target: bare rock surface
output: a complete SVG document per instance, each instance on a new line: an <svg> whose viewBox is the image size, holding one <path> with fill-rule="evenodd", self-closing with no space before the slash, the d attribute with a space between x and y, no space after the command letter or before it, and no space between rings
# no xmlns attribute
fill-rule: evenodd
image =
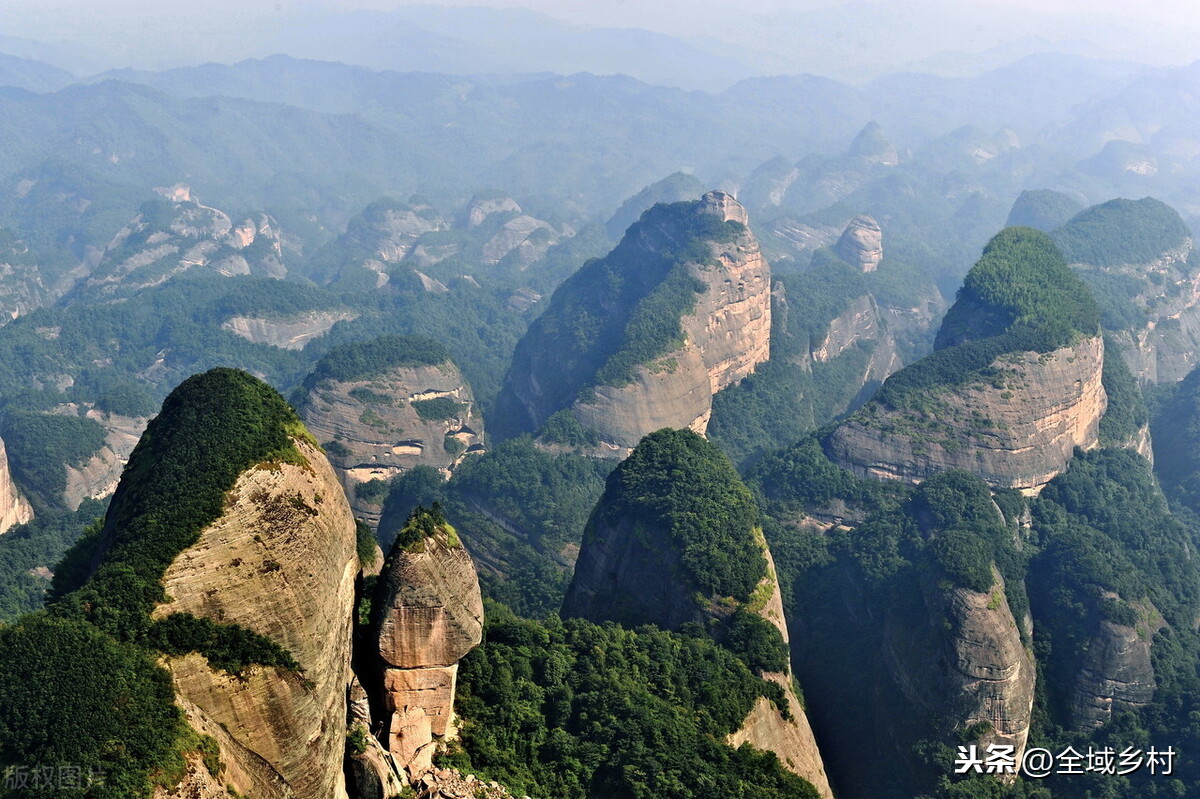
<svg viewBox="0 0 1200 799"><path fill-rule="evenodd" d="M304 442L296 443L309 465L278 464L255 467L243 473L229 493L225 513L201 532L198 542L178 555L162 579L169 600L155 609L155 619L179 612L243 626L285 648L304 670L300 674L273 667L252 667L239 678L211 668L201 654L167 658L179 703L194 728L217 739L227 770L226 783L257 799L290 798L333 799L346 796L343 772L354 582L358 570L353 519L334 472L320 452Z"/></svg>
<svg viewBox="0 0 1200 799"><path fill-rule="evenodd" d="M1104 352L1103 338L1094 336L1049 353L1024 352L1001 355L991 367L1004 377L996 383L975 382L952 390L931 390L928 411L895 410L873 401L840 425L826 441L826 451L835 462L861 476L918 483L936 473L959 467L977 474L993 487L1012 487L1033 495L1065 468L1076 446L1087 450L1098 445L1099 421L1108 403L1101 380Z"/></svg>

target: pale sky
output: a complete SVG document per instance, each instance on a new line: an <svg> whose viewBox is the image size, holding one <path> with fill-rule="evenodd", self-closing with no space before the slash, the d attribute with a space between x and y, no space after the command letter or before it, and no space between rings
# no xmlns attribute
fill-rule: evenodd
<svg viewBox="0 0 1200 799"><path fill-rule="evenodd" d="M733 50L752 51L759 47L771 53L758 61L768 71L797 71L788 60L793 33L807 29L797 15L817 9L838 9L846 20L837 22L850 37L861 35L874 55L899 67L950 49L976 52L1037 36L1052 42L1083 42L1085 54L1163 64L1183 64L1200 59L1200 0L1061 0L791 0L548 0L425 0L425 5L522 7L540 11L570 24L592 27L639 27L683 37L719 39ZM410 4L389 0L105 0L0 0L0 35L79 45L79 64L67 67L83 73L93 62L100 69L115 66L149 68L268 55L262 43L305 11L390 10ZM886 13L863 12L863 5L870 5Z"/></svg>

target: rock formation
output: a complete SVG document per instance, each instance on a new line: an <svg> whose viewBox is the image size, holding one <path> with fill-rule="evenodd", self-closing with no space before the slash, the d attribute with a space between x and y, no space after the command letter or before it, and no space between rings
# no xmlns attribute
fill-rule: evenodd
<svg viewBox="0 0 1200 799"><path fill-rule="evenodd" d="M933 718L951 718L957 729L964 730L979 724L989 725L979 744L1014 745L1019 763L1030 730L1036 673L1033 658L1022 641L1019 628L1006 599L1004 581L993 566L993 583L988 592L978 592L959 586L945 587L925 578L920 588L926 611L916 625L900 621L899 614L889 611L885 622L883 648L887 668L908 699Z"/></svg>
<svg viewBox="0 0 1200 799"><path fill-rule="evenodd" d="M861 476L918 483L934 474L958 467L977 474L993 487L1012 487L1033 495L1064 469L1076 447L1091 449L1099 444L1099 424L1108 404L1103 382L1104 342L1099 330L1099 312L1085 287L1074 277L1047 236L1028 228L1010 228L995 237L971 272L937 335L934 354L894 374L873 399L825 438L824 447L831 460Z"/></svg>
<svg viewBox="0 0 1200 799"><path fill-rule="evenodd" d="M83 290L103 295L137 290L161 284L172 277L195 268L203 268L225 276L248 275L281 278L286 275L280 233L274 219L261 212L236 223L224 212L189 199L176 201L160 199L145 203L137 216L120 231L107 246L101 260L83 285Z"/></svg>
<svg viewBox="0 0 1200 799"><path fill-rule="evenodd" d="M374 373L341 380L323 380L310 387L304 399L302 414L308 429L321 441L343 484L356 516L376 527L385 492L363 490L364 485L387 480L420 464L448 470L469 453L481 452L485 431L470 387L456 366L448 359L435 365L413 364L388 367Z"/></svg>
<svg viewBox="0 0 1200 799"><path fill-rule="evenodd" d="M1151 658L1151 639L1165 624L1155 608L1147 603L1131 604L1142 618L1133 626L1102 619L1089 641L1072 694L1071 713L1073 726L1080 731L1097 729L1110 720L1115 711L1135 709L1149 703L1153 699L1157 684ZM1106 598L1118 599L1114 593L1106 591Z"/></svg>
<svg viewBox="0 0 1200 799"><path fill-rule="evenodd" d="M513 433L537 430L552 413L567 407L581 424L598 432L606 452L627 452L647 432L666 426L706 431L712 394L748 375L770 355L770 270L747 226L746 212L730 195L714 190L696 202L657 206L646 213L608 257L590 262L555 294L550 309L535 323L519 345L497 408ZM680 309L677 337L647 332L645 321L630 329L638 314L659 315L648 304L670 296ZM582 324L590 327L571 334L568 330ZM667 255L683 252L678 263Z"/></svg>
<svg viewBox="0 0 1200 799"><path fill-rule="evenodd" d="M85 499L100 499L111 495L116 489L124 468L148 421L147 417L133 417L103 412L93 408L86 411L86 417L98 422L106 432L104 445L85 463L78 466L66 465L67 478L62 503L68 508L75 511Z"/></svg>
<svg viewBox="0 0 1200 799"><path fill-rule="evenodd" d="M775 565L761 529L750 524L757 513L750 495L730 463L714 445L684 430L660 430L646 437L614 473L588 523L575 572L563 605L563 615L582 617L598 623L610 620L628 626L651 624L672 630L690 622L721 622L740 609L757 615L778 630L786 644L788 633ZM786 768L810 781L824 797L832 797L823 762L805 712L794 692L790 659L784 672L759 674L783 688L793 718L789 721L768 700L760 699L728 741L735 746L745 742L775 753ZM761 558L762 570L748 601L713 595L697 588L694 559L685 564L677 510L681 501L702 509L724 504L736 520L724 523L741 529L723 529L727 557L744 560ZM722 525L715 519L704 519L699 524Z"/></svg>
<svg viewBox="0 0 1200 799"><path fill-rule="evenodd" d="M483 606L475 567L453 528L436 512L418 510L401 532L382 574L376 601L379 610L377 644L382 670L384 744L395 760L415 781L431 769L435 741L454 736L453 707L458 661L482 640Z"/></svg>
<svg viewBox="0 0 1200 799"><path fill-rule="evenodd" d="M1200 362L1200 260L1192 255L1192 232L1174 209L1150 197L1136 201L1117 199L1083 210L1051 234L1067 261L1101 301L1105 310L1104 325L1114 336L1133 375L1141 382L1174 382L1180 380Z"/></svg>
<svg viewBox="0 0 1200 799"><path fill-rule="evenodd" d="M937 473L959 467L973 472L995 487L1011 487L1033 494L1065 468L1075 447L1090 449L1098 445L1100 419L1108 405L1102 382L1104 347L1100 335L1048 353L1022 352L1001 355L989 366L1000 378L994 383L975 382L953 390L931 391L928 413L894 409L873 401L845 422L827 439L826 450L833 461L861 476L918 483Z"/></svg>
<svg viewBox="0 0 1200 799"><path fill-rule="evenodd" d="M21 494L12 480L8 465L7 455L3 441L0 441L0 534L5 533L14 526L28 522L33 519L33 510L29 502Z"/></svg>
<svg viewBox="0 0 1200 799"><path fill-rule="evenodd" d="M861 159L871 163L887 166L895 166L900 162L896 149L885 137L879 124L875 122L870 122L858 133L852 142L847 154L851 157Z"/></svg>
<svg viewBox="0 0 1200 799"><path fill-rule="evenodd" d="M312 340L326 334L336 323L357 318L358 314L348 310L315 310L271 318L234 316L222 323L221 327L253 343L264 344L290 350L301 350Z"/></svg>
<svg viewBox="0 0 1200 799"><path fill-rule="evenodd" d="M824 799L832 799L832 792L816 740L804 708L795 692L790 658L787 671L780 673L765 673L763 677L779 685L784 691L792 719L787 719L765 698L760 697L740 728L728 737L729 745L736 747L746 742L761 750L774 752L784 767L809 781ZM791 645L774 561L764 541L763 553L767 561L767 572L759 588L769 588L768 600L757 612L759 616L772 624L780 633L785 643Z"/></svg>
<svg viewBox="0 0 1200 799"><path fill-rule="evenodd" d="M156 619L179 612L245 627L284 647L302 666L302 675L271 667L252 667L239 678L214 669L197 653L167 659L180 705L193 728L216 739L226 768L223 780L242 793L264 799L345 797L343 759L354 583L358 570L353 519L332 468L318 450L302 441L294 442L308 464L283 463L249 469L238 478L222 515L202 532L196 544L183 551L167 570L162 583L170 600L154 609Z"/></svg>
<svg viewBox="0 0 1200 799"><path fill-rule="evenodd" d="M414 196L406 204L387 198L376 201L351 220L340 241L345 248L366 252L368 258L376 259L386 264L400 262L409 254L418 238L428 232L446 230L450 226L431 205L420 198Z"/></svg>
<svg viewBox="0 0 1200 799"><path fill-rule="evenodd" d="M847 263L858 268L864 272L871 272L877 269L883 258L882 232L878 223L870 216L858 215L848 224L834 248L839 257Z"/></svg>

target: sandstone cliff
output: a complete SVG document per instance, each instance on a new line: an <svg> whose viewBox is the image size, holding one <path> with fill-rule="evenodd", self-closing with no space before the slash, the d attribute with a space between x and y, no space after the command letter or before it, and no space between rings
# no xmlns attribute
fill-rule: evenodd
<svg viewBox="0 0 1200 799"><path fill-rule="evenodd" d="M156 619L178 612L244 626L283 647L301 664L302 675L267 667L252 667L240 678L212 669L200 654L166 658L180 704L193 728L216 739L226 768L223 780L242 793L264 799L345 797L343 759L354 584L358 568L353 520L333 470L320 452L304 442L295 442L308 465L279 464L257 467L243 473L228 496L225 512L202 532L199 540L176 558L162 580L169 600L155 609Z"/></svg>
<svg viewBox="0 0 1200 799"><path fill-rule="evenodd" d="M66 464L67 479L63 497L64 505L74 511L85 499L100 499L110 495L115 491L124 468L148 421L146 417L133 417L99 411L93 408L86 411L86 417L99 423L105 430L104 446L84 463L78 466Z"/></svg>
<svg viewBox="0 0 1200 799"><path fill-rule="evenodd" d="M832 799L832 792L816 740L804 708L795 692L792 669L789 658L788 670L782 673L768 673L763 676L781 687L785 693L792 719L786 719L777 708L764 698L759 699L739 729L728 737L728 742L735 747L747 742L759 749L774 752L786 768L809 781L825 799ZM756 612L777 629L790 648L790 640L774 561L764 541L763 552L767 560L767 573L759 587L768 589L767 600Z"/></svg>
<svg viewBox="0 0 1200 799"><path fill-rule="evenodd" d="M748 228L746 211L728 194L714 190L695 202L656 207L648 211L607 258L590 262L555 295L550 308L533 326L519 345L498 404L498 416L512 417L506 434L538 429L552 413L567 407L580 422L598 432L604 452L628 452L644 434L662 427L688 427L703 434L711 411L711 395L751 373L770 356L770 270ZM665 329L675 308L680 309L677 337ZM667 256L682 251L678 263ZM571 334L568 327L587 327Z"/></svg>
<svg viewBox="0 0 1200 799"><path fill-rule="evenodd" d="M312 340L326 334L336 323L357 318L358 313L348 311L307 311L296 314L266 318L258 317L234 316L222 323L221 327L253 343L264 344L290 350L301 350Z"/></svg>
<svg viewBox="0 0 1200 799"><path fill-rule="evenodd" d="M883 258L882 231L878 223L871 216L860 215L852 219L845 229L834 248L839 257L847 263L858 268L863 272L871 272L877 269Z"/></svg>
<svg viewBox="0 0 1200 799"><path fill-rule="evenodd" d="M873 401L836 429L826 441L826 450L833 461L861 476L917 483L937 473L959 467L973 472L995 487L1013 487L1034 494L1065 468L1075 447L1090 449L1098 445L1099 423L1107 402L1102 382L1103 338L1095 336L1048 353L1020 352L999 356L991 365L991 371L1000 377L993 383L976 382L959 388L932 392L927 410L897 410Z"/></svg>
<svg viewBox="0 0 1200 799"><path fill-rule="evenodd" d="M1153 699L1157 684L1151 658L1151 639L1165 624L1157 610L1150 603L1132 603L1141 618L1135 625L1120 624L1106 619L1099 622L1087 645L1082 665L1072 692L1071 713L1073 727L1084 732L1098 728L1110 720L1114 712L1135 709L1149 703ZM1106 598L1116 599L1117 595L1107 591Z"/></svg>
<svg viewBox="0 0 1200 799"><path fill-rule="evenodd" d="M161 284L172 277L192 269L203 268L224 276L247 275L281 278L286 275L281 238L277 223L269 216L260 212L237 223L225 212L188 199L176 200L159 199L145 203L138 214L108 244L100 261L83 285L84 290L104 295L137 290Z"/></svg>
<svg viewBox="0 0 1200 799"><path fill-rule="evenodd" d="M1006 598L1004 581L993 566L993 584L988 592L978 592L962 587L947 587L923 578L920 589L926 611L916 626L901 621L899 614L889 611L884 628L883 651L888 670L908 699L933 718L949 720L959 731L981 724L989 725L979 744L1014 745L1019 763L1029 735L1036 673L1032 656L1025 646Z"/></svg>
<svg viewBox="0 0 1200 799"><path fill-rule="evenodd" d="M456 366L448 360L434 365L411 365L391 367L376 373L343 380L323 380L310 388L304 400L302 413L306 426L323 445L350 499L355 516L377 527L385 492L373 491L379 483L363 491L364 485L385 481L420 464L448 470L469 453L481 452L485 430L470 387Z"/></svg>
<svg viewBox="0 0 1200 799"><path fill-rule="evenodd" d="M383 573L376 599L378 610L377 644L382 672L383 707L381 719L386 749L414 781L431 769L436 740L454 736L453 707L458 661L482 641L483 605L475 567L453 528L437 515L418 511L400 535ZM418 528L422 520L429 521L427 532Z"/></svg>
<svg viewBox="0 0 1200 799"><path fill-rule="evenodd" d="M7 455L3 441L0 441L0 535L6 532L13 526L31 521L33 517L33 510L29 502L20 493L12 480L8 465Z"/></svg>
<svg viewBox="0 0 1200 799"><path fill-rule="evenodd" d="M994 237L968 275L935 340L935 353L892 375L875 397L825 438L824 447L831 460L861 476L918 483L939 472L960 467L979 476L993 487L1012 487L1033 495L1064 469L1076 447L1088 449L1098 446L1100 421L1108 404L1103 382L1104 342L1099 330L1100 313L1085 286L1069 270L1048 236L1029 228L1009 228Z"/></svg>

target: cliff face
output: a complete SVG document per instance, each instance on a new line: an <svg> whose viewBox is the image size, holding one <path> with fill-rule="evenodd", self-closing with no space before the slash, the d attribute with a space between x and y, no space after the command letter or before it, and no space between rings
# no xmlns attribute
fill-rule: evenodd
<svg viewBox="0 0 1200 799"><path fill-rule="evenodd" d="M871 272L877 269L883 258L882 231L878 223L871 216L859 215L850 222L835 246L835 250L841 259L864 272Z"/></svg>
<svg viewBox="0 0 1200 799"><path fill-rule="evenodd" d="M252 275L280 278L286 275L280 233L276 223L269 215L257 213L237 223L225 212L185 198L172 200L160 199L144 204L139 214L113 238L85 285L86 289L103 295L155 286L179 274L195 268L204 268L225 276Z"/></svg>
<svg viewBox="0 0 1200 799"><path fill-rule="evenodd" d="M434 366L395 367L367 378L344 381L323 380L309 391L302 415L309 430L322 443L349 497L354 514L375 527L378 523L383 495L360 491L360 487L375 480L385 480L421 464L448 470L469 451L481 452L484 430L470 387L454 364L448 361Z"/></svg>
<svg viewBox="0 0 1200 799"><path fill-rule="evenodd" d="M33 510L30 504L20 493L12 480L8 465L7 453L3 441L0 439L0 534L5 533L14 526L28 522L33 519Z"/></svg>
<svg viewBox="0 0 1200 799"><path fill-rule="evenodd" d="M67 479L63 497L64 505L75 511L85 499L99 499L111 495L116 489L125 466L148 421L146 417L132 417L113 414L91 409L86 412L87 418L93 419L104 427L106 433L104 446L85 463L79 466L66 465Z"/></svg>
<svg viewBox="0 0 1200 799"><path fill-rule="evenodd" d="M927 612L922 623L914 627L901 622L897 614L889 612L884 628L883 651L888 670L908 699L935 718L950 718L959 730L986 722L990 727L979 743L1013 745L1019 762L1029 736L1036 672L1033 659L1022 643L1018 626L1006 600L1003 580L993 568L993 585L986 594L961 587L944 588L925 579L920 589ZM942 624L929 624L927 619L942 619Z"/></svg>
<svg viewBox="0 0 1200 799"><path fill-rule="evenodd" d="M1178 382L1200 363L1200 262L1189 260L1192 242L1188 241L1149 263L1102 269L1103 273L1121 276L1140 285L1139 291L1132 299L1133 304L1145 312L1145 322L1143 326L1120 330L1116 335L1127 364L1136 378L1144 382ZM1083 264L1075 266L1085 274L1096 269Z"/></svg>
<svg viewBox="0 0 1200 799"><path fill-rule="evenodd" d="M1149 703L1153 698L1157 685L1151 658L1151 639L1165 624L1153 605L1137 603L1133 606L1140 612L1142 620L1132 627L1102 619L1090 640L1072 694L1071 713L1073 726L1078 730L1085 731L1099 728L1111 719L1114 711L1135 709Z"/></svg>
<svg viewBox="0 0 1200 799"><path fill-rule="evenodd" d="M243 472L229 495L224 513L202 532L198 542L178 555L162 580L169 600L155 609L156 619L177 612L244 626L282 646L301 664L303 675L272 668L252 667L240 679L210 668L201 654L167 658L179 703L192 727L218 740L227 782L244 794L268 799L345 797L343 761L355 575L358 571L353 518L332 469L321 453L303 442L296 443L309 465L276 464Z"/></svg>
<svg viewBox="0 0 1200 799"><path fill-rule="evenodd" d="M358 314L351 311L309 311L298 314L271 318L234 316L222 323L221 327L253 343L265 344L289 350L301 350L313 339L324 335L338 322L356 319Z"/></svg>
<svg viewBox="0 0 1200 799"><path fill-rule="evenodd" d="M743 743L749 743L759 749L774 752L786 768L809 781L825 799L832 799L832 792L821 756L811 726L800 701L795 692L790 660L785 673L769 673L762 676L778 685L784 690L792 719L786 719L766 698L760 698L739 729L727 738L730 745L736 748ZM791 645L774 562L769 549L764 545L764 553L769 567L760 588L769 587L768 600L757 612L759 616L769 622L779 630L785 643Z"/></svg>
<svg viewBox="0 0 1200 799"><path fill-rule="evenodd" d="M607 258L588 265L552 301L553 305L519 345L499 403L505 414L513 414L516 429L536 430L552 413L568 407L580 422L598 433L607 451L629 451L643 435L665 426L705 431L711 408L711 395L751 373L770 356L770 270L748 228L746 212L729 194L711 191L700 200L686 205L658 206L645 214ZM704 262L690 257L682 267L694 287L695 309L680 316L681 343L635 364L629 382L597 380L597 374L628 336L639 335L625 328L640 301L660 287L652 284L629 288L656 269L668 280L670 264L663 265L664 254L698 240ZM573 344L558 327L591 318L603 333L579 352L565 352ZM710 223L736 223L738 233L721 239L691 234L689 228ZM609 295L614 284L631 295L623 300Z"/></svg>
<svg viewBox="0 0 1200 799"><path fill-rule="evenodd" d="M873 401L840 426L826 441L826 450L833 461L861 476L917 483L937 473L959 467L973 472L995 487L1013 487L1032 495L1064 469L1075 447L1089 449L1098 445L1099 421L1108 403L1102 383L1104 348L1102 337L1094 336L1049 353L1024 352L1001 355L990 368L1004 378L993 383L975 382L967 386L931 393L928 413L895 410Z"/></svg>
<svg viewBox="0 0 1200 799"><path fill-rule="evenodd" d="M385 744L397 763L415 780L431 769L435 740L454 736L453 707L458 661L482 641L483 607L475 566L453 529L442 523L432 535L394 550L383 572L378 598L380 610L377 644L382 667L383 717L379 720L386 733Z"/></svg>

